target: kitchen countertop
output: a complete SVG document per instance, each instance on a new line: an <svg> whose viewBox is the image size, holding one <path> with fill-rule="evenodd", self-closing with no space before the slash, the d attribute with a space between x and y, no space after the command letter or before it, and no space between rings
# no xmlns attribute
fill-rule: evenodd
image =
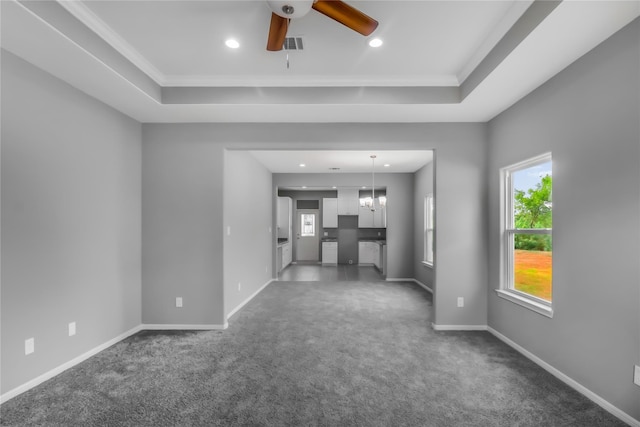
<svg viewBox="0 0 640 427"><path fill-rule="evenodd" d="M372 242L377 243L381 245L386 245L386 241L385 239L369 238L361 238L357 241L362 242Z"/></svg>
<svg viewBox="0 0 640 427"><path fill-rule="evenodd" d="M322 242L337 242L337 238L333 238L327 237L326 238L322 238Z"/></svg>
<svg viewBox="0 0 640 427"><path fill-rule="evenodd" d="M285 238L278 238L277 245L277 247L280 247L290 242L289 241L289 240Z"/></svg>

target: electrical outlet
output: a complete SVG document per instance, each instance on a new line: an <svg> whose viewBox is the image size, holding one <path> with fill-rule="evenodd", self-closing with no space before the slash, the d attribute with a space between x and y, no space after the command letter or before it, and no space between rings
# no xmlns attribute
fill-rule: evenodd
<svg viewBox="0 0 640 427"><path fill-rule="evenodd" d="M265 273L268 273L268 266L269 265L265 266Z"/></svg>
<svg viewBox="0 0 640 427"><path fill-rule="evenodd" d="M350 265L353 264L353 260L348 260L348 264Z"/></svg>
<svg viewBox="0 0 640 427"><path fill-rule="evenodd" d="M231 227L229 226L227 226L227 235L230 236L231 234Z"/></svg>
<svg viewBox="0 0 640 427"><path fill-rule="evenodd" d="M181 297L176 297L176 307L180 308L183 307L183 298Z"/></svg>
<svg viewBox="0 0 640 427"><path fill-rule="evenodd" d="M459 308L464 307L464 298L462 297L458 297L457 300L457 307Z"/></svg>
<svg viewBox="0 0 640 427"><path fill-rule="evenodd" d="M238 291L241 291L241 282L238 282Z"/></svg>
<svg viewBox="0 0 640 427"><path fill-rule="evenodd" d="M381 232L377 232L377 235L380 236L381 236Z"/></svg>
<svg viewBox="0 0 640 427"><path fill-rule="evenodd" d="M324 233L325 238L326 237L328 236L328 232L326 230Z"/></svg>
<svg viewBox="0 0 640 427"><path fill-rule="evenodd" d="M35 350L35 345L34 338L30 338L26 340L25 341L25 355L27 355L32 354Z"/></svg>
<svg viewBox="0 0 640 427"><path fill-rule="evenodd" d="M68 324L68 335L70 336L74 336L76 333L76 323L74 322L72 322Z"/></svg>
<svg viewBox="0 0 640 427"><path fill-rule="evenodd" d="M639 365L635 365L634 372L634 383L639 386L640 386L640 367Z"/></svg>

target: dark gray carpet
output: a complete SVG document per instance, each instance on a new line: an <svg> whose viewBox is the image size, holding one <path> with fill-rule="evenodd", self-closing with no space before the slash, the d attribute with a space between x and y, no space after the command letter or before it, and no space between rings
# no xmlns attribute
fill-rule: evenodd
<svg viewBox="0 0 640 427"><path fill-rule="evenodd" d="M38 387L1 405L1 425L94 426L181 426L202 425L301 426L617 426L623 423L486 332L434 332L430 326L431 296L412 283L319 282L272 283L232 319L229 330L196 332L147 331L138 333Z"/></svg>

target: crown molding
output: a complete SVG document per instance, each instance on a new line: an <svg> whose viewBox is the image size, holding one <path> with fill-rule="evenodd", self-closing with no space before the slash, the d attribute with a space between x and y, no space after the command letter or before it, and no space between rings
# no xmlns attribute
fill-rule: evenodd
<svg viewBox="0 0 640 427"><path fill-rule="evenodd" d="M163 87L166 78L160 71L102 20L81 1L68 1L56 0L61 6L77 19L98 35L117 51L130 61L159 85Z"/></svg>
<svg viewBox="0 0 640 427"><path fill-rule="evenodd" d="M422 76L404 77L399 78L368 76L361 76L352 78L339 76L260 76L255 75L245 76L177 76L165 76L163 86L168 87L459 87L459 81L455 75Z"/></svg>
<svg viewBox="0 0 640 427"><path fill-rule="evenodd" d="M466 64L461 69L456 76L461 85L478 66L482 61L500 41L532 4L535 0L522 0L514 3L500 21L487 36Z"/></svg>

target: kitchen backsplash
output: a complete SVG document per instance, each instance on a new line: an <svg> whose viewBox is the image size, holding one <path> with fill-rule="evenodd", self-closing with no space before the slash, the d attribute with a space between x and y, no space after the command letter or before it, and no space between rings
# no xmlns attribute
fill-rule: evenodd
<svg viewBox="0 0 640 427"><path fill-rule="evenodd" d="M358 239L365 239L372 238L380 240L386 240L386 229L384 228L379 229L371 228L358 228Z"/></svg>
<svg viewBox="0 0 640 427"><path fill-rule="evenodd" d="M367 239L386 240L386 229L359 228L357 231L357 239ZM324 238L338 238L338 228L328 228L323 230L328 234L325 236L321 236ZM380 233L380 235L377 234Z"/></svg>

